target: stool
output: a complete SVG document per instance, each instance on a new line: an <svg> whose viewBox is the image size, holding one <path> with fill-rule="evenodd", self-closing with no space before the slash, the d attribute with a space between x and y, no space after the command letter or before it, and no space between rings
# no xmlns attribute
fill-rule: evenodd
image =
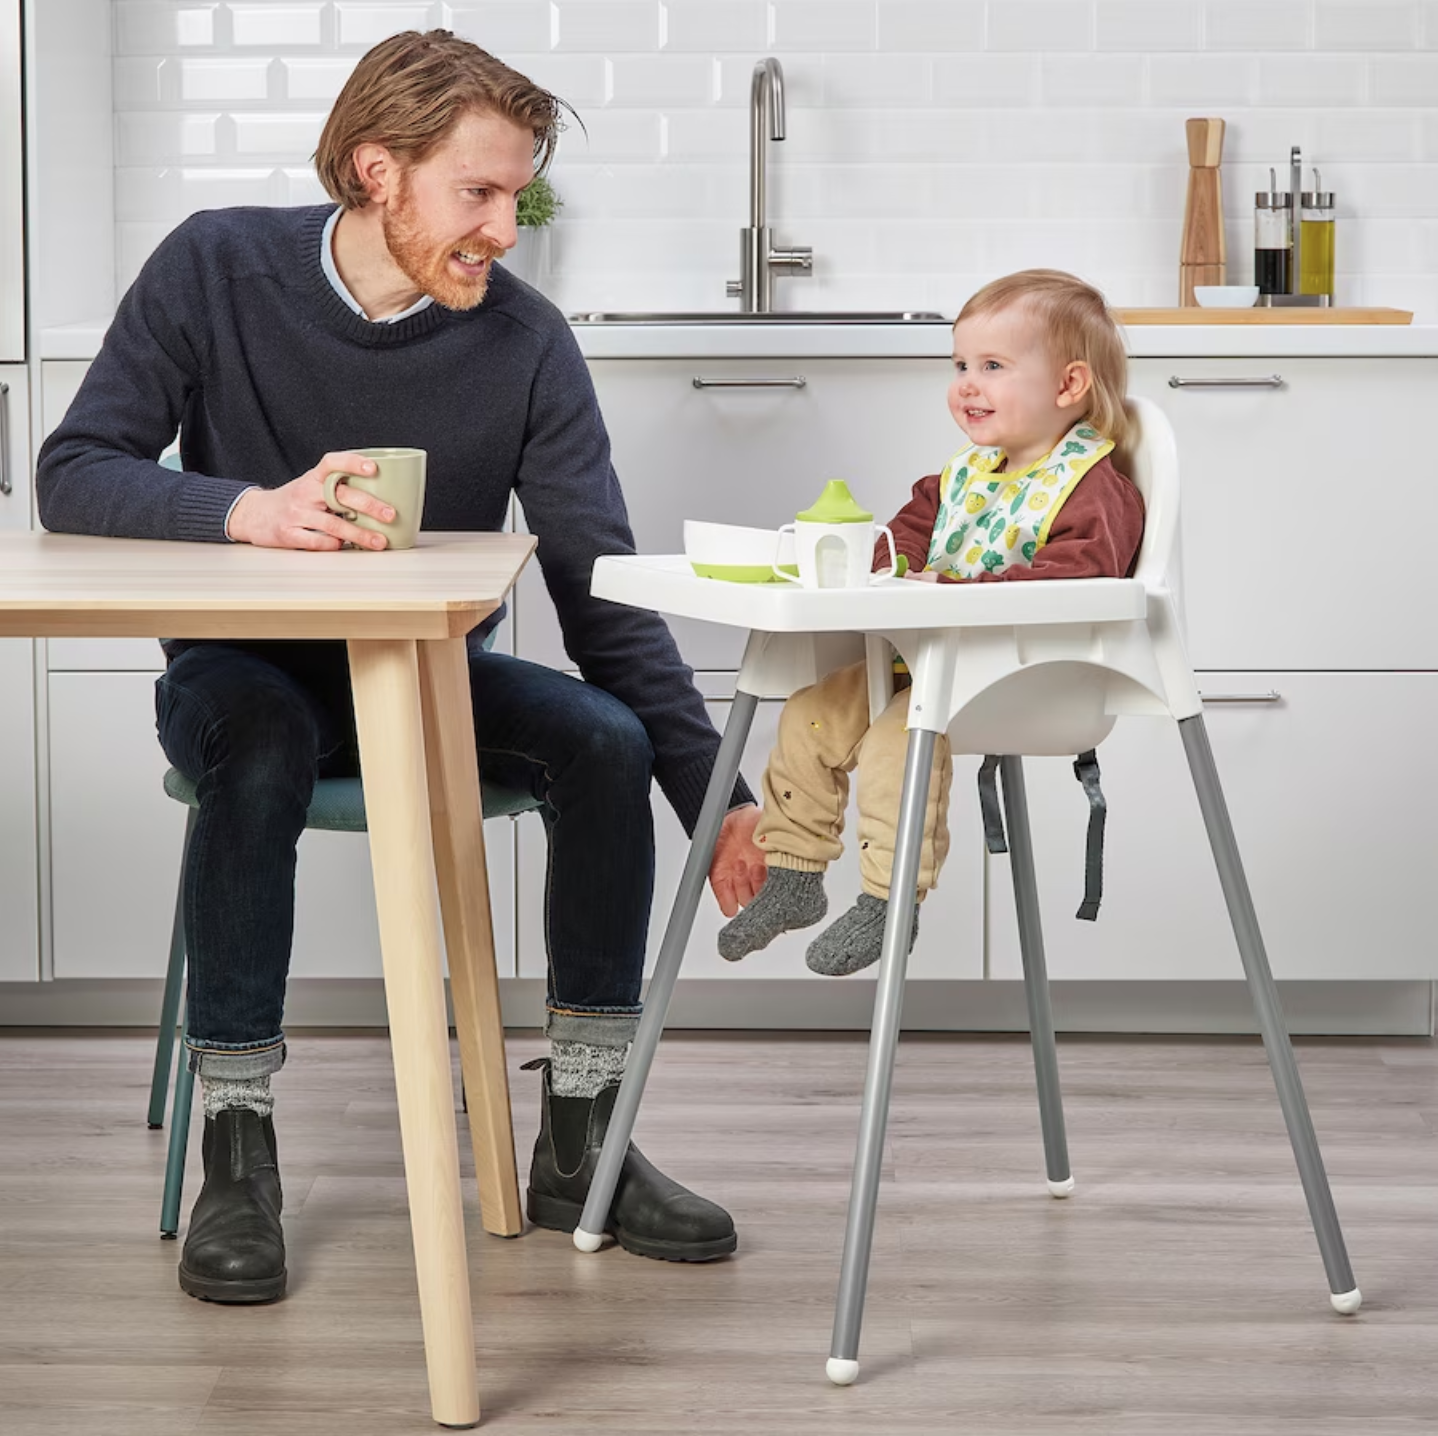
<svg viewBox="0 0 1438 1436"><path fill-rule="evenodd" d="M183 907L184 871L198 806L194 782L172 766L164 776L165 795L188 806L188 812L149 1103L148 1124L153 1131L162 1128L172 1054L174 1050L186 956ZM187 1061L181 1060L176 1076L160 1226L162 1240L177 1238L193 1089L193 1074ZM367 829L362 781L357 777L318 779L306 817L306 830L365 833ZM514 816L541 806L531 794L481 785L483 817Z"/></svg>

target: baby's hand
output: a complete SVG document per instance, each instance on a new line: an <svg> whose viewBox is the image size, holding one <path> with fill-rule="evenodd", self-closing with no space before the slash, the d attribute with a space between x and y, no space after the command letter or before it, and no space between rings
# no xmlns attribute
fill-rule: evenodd
<svg viewBox="0 0 1438 1436"><path fill-rule="evenodd" d="M938 581L938 573L927 569L918 571L911 570L903 576L907 578L920 581L933 583Z"/></svg>

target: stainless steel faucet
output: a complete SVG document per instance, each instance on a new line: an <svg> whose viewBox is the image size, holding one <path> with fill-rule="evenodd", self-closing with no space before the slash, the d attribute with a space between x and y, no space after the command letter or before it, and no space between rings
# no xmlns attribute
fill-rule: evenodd
<svg viewBox="0 0 1438 1436"><path fill-rule="evenodd" d="M808 247L775 248L767 217L767 141L785 139L785 115L782 67L777 59L769 56L756 64L753 74L750 103L750 225L741 231L741 279L727 282L727 295L740 298L742 313L768 313L773 311L774 278L779 274L804 275L812 273L812 249Z"/></svg>

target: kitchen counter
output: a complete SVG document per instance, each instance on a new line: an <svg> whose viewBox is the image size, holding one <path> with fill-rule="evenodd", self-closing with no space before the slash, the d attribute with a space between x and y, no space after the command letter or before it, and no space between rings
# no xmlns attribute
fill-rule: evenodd
<svg viewBox="0 0 1438 1436"><path fill-rule="evenodd" d="M949 353L949 328L940 324L765 325L708 323L700 325L611 323L574 325L582 353L593 359L655 358L736 359L946 357ZM1438 357L1438 325L1311 325L1134 326L1126 331L1130 357L1179 358L1214 357ZM90 360L97 353L107 325L105 321L46 328L40 335L40 358L47 360Z"/></svg>

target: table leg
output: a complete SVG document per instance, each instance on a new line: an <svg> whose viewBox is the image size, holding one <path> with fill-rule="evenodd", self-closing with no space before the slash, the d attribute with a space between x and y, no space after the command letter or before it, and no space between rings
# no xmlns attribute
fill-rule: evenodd
<svg viewBox="0 0 1438 1436"><path fill-rule="evenodd" d="M459 1427L479 1424L479 1406L440 946L433 895L435 877L428 802L418 657L414 640L350 640L348 646L365 794L403 1150L433 1415L439 1424Z"/></svg>
<svg viewBox="0 0 1438 1436"><path fill-rule="evenodd" d="M483 1229L498 1236L516 1236L523 1230L495 953L465 639L421 641L418 647L428 773L429 802L440 903L450 975L450 989L461 1056Z"/></svg>

